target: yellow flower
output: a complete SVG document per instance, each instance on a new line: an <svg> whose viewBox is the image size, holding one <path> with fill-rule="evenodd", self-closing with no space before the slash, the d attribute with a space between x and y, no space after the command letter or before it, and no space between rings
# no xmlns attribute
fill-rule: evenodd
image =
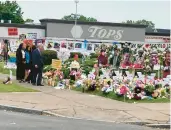
<svg viewBox="0 0 171 130"><path fill-rule="evenodd" d="M145 62L148 63L149 61L149 59L146 59Z"/></svg>

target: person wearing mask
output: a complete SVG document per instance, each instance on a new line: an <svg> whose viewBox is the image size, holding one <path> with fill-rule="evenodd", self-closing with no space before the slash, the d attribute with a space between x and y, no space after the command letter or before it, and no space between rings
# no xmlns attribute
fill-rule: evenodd
<svg viewBox="0 0 171 130"><path fill-rule="evenodd" d="M105 51L103 50L101 50L101 53L99 57L98 58L98 66L101 67L107 67L108 65L108 59L105 55Z"/></svg>
<svg viewBox="0 0 171 130"><path fill-rule="evenodd" d="M30 46L27 46L25 52L25 58L26 62L25 71L25 76L24 81L28 81L29 84L30 80L28 78L31 71L31 50Z"/></svg>
<svg viewBox="0 0 171 130"><path fill-rule="evenodd" d="M42 52L44 49L43 44L38 44L37 49L35 49L32 53L32 63L34 71L33 72L33 83L31 84L39 86L43 86L45 85L42 85L41 80L42 82L42 75L44 63L43 62Z"/></svg>
<svg viewBox="0 0 171 130"><path fill-rule="evenodd" d="M25 74L25 62L26 64L25 57L25 52L26 44L22 43L19 45L19 47L16 52L16 67L17 65L16 74L16 79L20 81L21 82L25 81L24 80Z"/></svg>

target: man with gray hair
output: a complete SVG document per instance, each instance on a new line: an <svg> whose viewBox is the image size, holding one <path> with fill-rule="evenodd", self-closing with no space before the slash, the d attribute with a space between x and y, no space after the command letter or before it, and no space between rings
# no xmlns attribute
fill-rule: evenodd
<svg viewBox="0 0 171 130"><path fill-rule="evenodd" d="M42 52L44 49L44 48L43 44L38 44L37 46L37 50L36 48L32 53L32 64L34 69L33 70L33 79L32 84L35 85L39 86L43 86L41 82L42 80L42 75L44 63L43 62Z"/></svg>

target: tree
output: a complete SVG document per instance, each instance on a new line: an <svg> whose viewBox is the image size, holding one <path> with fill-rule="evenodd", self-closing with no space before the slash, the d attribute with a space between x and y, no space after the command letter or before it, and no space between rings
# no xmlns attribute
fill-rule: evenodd
<svg viewBox="0 0 171 130"><path fill-rule="evenodd" d="M89 22L97 22L97 19L96 19L92 17L87 17L83 15L78 15L77 18L78 21ZM72 15L67 15L62 18L62 20L74 21L75 19L75 14L70 14Z"/></svg>
<svg viewBox="0 0 171 130"><path fill-rule="evenodd" d="M136 24L143 25L147 25L147 28L151 28L154 29L155 28L155 24L151 21L148 21L144 19L142 20L135 21L129 20L128 20L125 22L122 23L131 24Z"/></svg>
<svg viewBox="0 0 171 130"><path fill-rule="evenodd" d="M33 20L29 18L25 20L25 24L27 22L34 22L34 20Z"/></svg>
<svg viewBox="0 0 171 130"><path fill-rule="evenodd" d="M0 0L0 19L5 21L5 22L9 20L11 20L12 23L24 23L23 16L22 18L23 12L22 13L21 8L17 3L16 1L7 1L9 0L2 2Z"/></svg>

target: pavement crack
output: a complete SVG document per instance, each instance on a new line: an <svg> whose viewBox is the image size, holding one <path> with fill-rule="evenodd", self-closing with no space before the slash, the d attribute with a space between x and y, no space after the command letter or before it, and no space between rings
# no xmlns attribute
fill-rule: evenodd
<svg viewBox="0 0 171 130"><path fill-rule="evenodd" d="M76 108L73 108L74 114L75 116L77 114L76 110L74 109Z"/></svg>
<svg viewBox="0 0 171 130"><path fill-rule="evenodd" d="M63 110L67 110L69 108L57 108L55 109L46 109L43 111L50 111Z"/></svg>
<svg viewBox="0 0 171 130"><path fill-rule="evenodd" d="M141 119L136 117L124 110L123 111L123 112L129 115L133 118L135 118L141 121L142 123L142 120Z"/></svg>

